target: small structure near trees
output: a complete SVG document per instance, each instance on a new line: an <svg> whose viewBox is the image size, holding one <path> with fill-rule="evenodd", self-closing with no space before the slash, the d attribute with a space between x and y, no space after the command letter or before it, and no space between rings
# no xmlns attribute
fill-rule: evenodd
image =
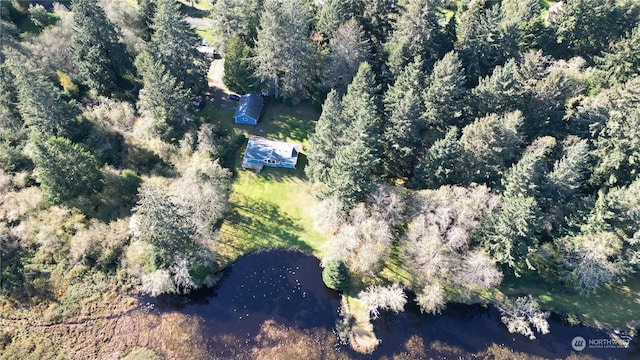
<svg viewBox="0 0 640 360"><path fill-rule="evenodd" d="M264 166L276 167L293 168L296 166L301 145L284 142L272 141L265 138L253 136L249 139L242 163L242 167L246 169L252 169L259 173Z"/></svg>
<svg viewBox="0 0 640 360"><path fill-rule="evenodd" d="M238 106L234 115L234 122L237 124L246 124L257 125L263 105L263 101L262 97L258 94L254 94L250 93L241 97L239 101Z"/></svg>

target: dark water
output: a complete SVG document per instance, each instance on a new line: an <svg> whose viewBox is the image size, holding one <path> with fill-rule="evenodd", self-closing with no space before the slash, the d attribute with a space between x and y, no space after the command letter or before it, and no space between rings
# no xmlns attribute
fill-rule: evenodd
<svg viewBox="0 0 640 360"><path fill-rule="evenodd" d="M248 255L238 260L227 272L217 287L192 294L187 297L162 297L157 300L157 311L178 311L201 319L205 339L209 339L208 350L212 357L234 357L240 348L252 348L262 323L270 319L285 329L308 329L319 328L331 332L340 318L339 313L340 295L322 285L319 261L311 256L296 252L276 250ZM402 314L384 314L374 322L377 337L382 341L373 355L363 356L355 353L346 347L333 344L329 347L353 358L378 358L384 355L389 356L403 351L403 344L413 336L419 336L427 346L427 357L437 355L429 353L428 346L435 341L457 348L468 358L494 344L523 353L550 358L566 357L573 353L571 342L574 337L581 336L586 340L588 346L580 353L602 358L618 358L623 359L640 358L640 346L636 337L629 348L596 348L596 343L588 344L589 340L610 339L605 332L580 326L572 327L553 316L549 319L551 333L532 340L520 335L510 334L500 320L500 314L495 308L490 307L450 304L440 316L422 315L411 298ZM608 346L600 341L597 346ZM223 334L227 340L220 341ZM440 350L437 357L444 355Z"/></svg>

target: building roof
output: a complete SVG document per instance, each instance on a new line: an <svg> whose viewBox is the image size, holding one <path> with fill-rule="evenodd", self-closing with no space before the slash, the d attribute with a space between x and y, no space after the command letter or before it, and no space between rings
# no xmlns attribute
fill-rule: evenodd
<svg viewBox="0 0 640 360"><path fill-rule="evenodd" d="M246 115L254 119L258 120L261 110L263 106L263 102L262 97L258 94L246 94L240 98L237 109L234 115L234 119L239 116Z"/></svg>
<svg viewBox="0 0 640 360"><path fill-rule="evenodd" d="M273 141L260 137L250 137L244 157L244 161L254 160L263 161L269 159L277 161L280 163L296 163L301 145L285 142Z"/></svg>

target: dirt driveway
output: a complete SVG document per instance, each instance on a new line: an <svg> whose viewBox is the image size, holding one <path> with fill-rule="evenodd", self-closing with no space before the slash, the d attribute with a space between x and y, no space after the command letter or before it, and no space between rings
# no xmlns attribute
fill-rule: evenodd
<svg viewBox="0 0 640 360"><path fill-rule="evenodd" d="M214 59L211 64L208 75L208 83L209 87L207 93L208 99L216 109L227 110L233 110L237 107L237 102L228 99L228 95L229 91L222 81L222 77L224 68L224 59Z"/></svg>

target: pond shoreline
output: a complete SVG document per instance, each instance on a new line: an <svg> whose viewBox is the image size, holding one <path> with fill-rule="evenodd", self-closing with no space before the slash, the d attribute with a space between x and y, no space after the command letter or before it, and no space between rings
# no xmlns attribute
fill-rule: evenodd
<svg viewBox="0 0 640 360"><path fill-rule="evenodd" d="M264 249L241 256L224 268L222 277L217 286L192 295L167 297L158 301L154 311L161 313L175 311L200 320L203 324L203 338L210 339L209 349L220 349L231 345L221 343L221 334L219 328L227 329L225 334L235 334L234 343L244 342L255 352L260 339L265 340L264 332L290 331L308 339L300 331L307 332L313 329L322 329L325 339L339 345L339 326L341 319L339 312L343 311L344 297L323 286L318 258L300 250ZM545 357L554 355L558 351L567 356L571 353L570 343L575 334L588 339L610 338L602 329L579 325L572 327L563 322L562 316L555 313L551 316L551 333L532 341L520 335L510 334L500 320L499 312L490 303L470 305L450 302L441 315L423 315L411 300L405 307L405 312L396 315L383 313L379 319L371 322L368 329L379 344L373 352L365 347L363 352L378 356L394 354L402 345L419 340L425 342L421 347L427 351L437 351L431 348L434 343L450 345L455 351L470 354L478 354L489 349L520 352ZM347 352L352 357L369 356L358 354L350 348ZM359 334L371 340L370 334ZM592 349L598 354L602 355L602 350ZM215 355L226 357L224 351ZM437 353L454 355L454 352ZM241 351L250 350L240 346ZM173 303L165 299L175 299Z"/></svg>

